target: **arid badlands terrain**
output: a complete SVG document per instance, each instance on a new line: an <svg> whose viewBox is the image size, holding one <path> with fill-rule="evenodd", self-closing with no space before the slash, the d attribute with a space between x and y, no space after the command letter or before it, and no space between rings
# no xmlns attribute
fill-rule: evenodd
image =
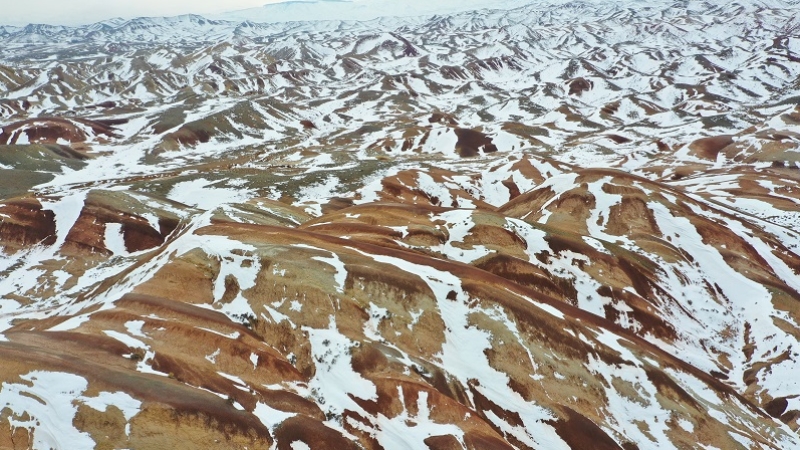
<svg viewBox="0 0 800 450"><path fill-rule="evenodd" d="M108 21L80 27L0 27L0 446L4 449L572 449L799 449L800 441L800 5L778 0L624 2L539 0L513 9L373 20L266 23L187 16Z"/></svg>

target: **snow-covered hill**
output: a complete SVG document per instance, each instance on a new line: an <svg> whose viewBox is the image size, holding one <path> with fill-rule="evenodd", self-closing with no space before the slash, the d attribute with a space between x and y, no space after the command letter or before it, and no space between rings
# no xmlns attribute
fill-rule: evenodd
<svg viewBox="0 0 800 450"><path fill-rule="evenodd" d="M223 19L192 16L112 20L83 27L32 26L0 29L0 406L0 448L150 448L534 448L539 449L800 448L800 347L800 6L782 1L695 2L540 1L445 13L454 4L416 5L412 16L266 23L275 18L335 19L324 11L353 11L367 2L359 1L274 5ZM386 14L407 14L384 4Z"/></svg>

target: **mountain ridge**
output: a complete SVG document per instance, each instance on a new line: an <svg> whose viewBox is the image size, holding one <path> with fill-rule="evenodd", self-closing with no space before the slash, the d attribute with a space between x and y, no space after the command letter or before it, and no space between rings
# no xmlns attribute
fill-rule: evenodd
<svg viewBox="0 0 800 450"><path fill-rule="evenodd" d="M31 23L23 26L0 25L1 35L13 34L23 32L29 33L41 30L59 31L63 33L69 32L74 36L85 34L84 30L100 27L118 28L130 24L167 24L194 23L204 21L211 23L231 22L239 24L244 22L263 23L312 22L368 22L389 18L418 18L436 16L436 12L426 12L413 11L406 15L392 13L391 9L375 7L375 14L383 14L369 19L348 18L347 12L342 12L342 18L308 18L307 11L303 13L288 12L297 16L260 20L258 13L263 10L268 11L272 8L290 8L293 4L314 5L324 5L344 3L363 3L358 1L346 0L323 0L321 1L298 1L267 4L260 8L253 8L224 14L204 14L190 13L167 17L139 17L128 19L108 19L90 24L77 26L51 25ZM563 0L516 0L500 7L496 2L484 2L477 0L475 7L464 5L462 11L446 11L444 15L458 14L480 9L500 11L527 8L534 10L548 10L553 8L578 10L584 8L594 13L599 8L608 8L619 11L630 9L643 9L659 7L663 10L690 11L692 7L699 7L698 13L704 10L723 12L722 7L711 2L696 0L660 0L660 2L643 4L638 1L618 2L607 0L584 0L577 2L570 2ZM739 0L728 4L728 8L738 7L751 8L774 8L797 7L800 3L796 0ZM235 26L231 23L227 23L226 26Z"/></svg>

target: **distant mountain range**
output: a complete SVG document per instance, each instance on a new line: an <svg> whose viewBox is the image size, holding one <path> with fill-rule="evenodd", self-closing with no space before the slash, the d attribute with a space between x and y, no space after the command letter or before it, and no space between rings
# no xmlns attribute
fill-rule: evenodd
<svg viewBox="0 0 800 450"><path fill-rule="evenodd" d="M222 41L231 39L263 36L298 27L308 30L311 22L320 22L312 29L329 29L336 26L373 28L380 29L422 23L431 16L439 14L449 15L472 10L516 10L532 16L523 22L556 25L601 19L611 14L616 14L623 18L642 20L652 19L651 13L663 17L697 14L728 14L735 11L744 12L762 9L794 9L800 0L742 0L724 5L702 0L657 0L653 1L631 0L620 1L606 0L509 0L501 2L474 0L463 2L431 2L420 0L397 2L386 0L323 0L319 1L295 1L271 4L261 7L214 15L191 14L168 17L143 17L126 20L117 18L82 26L71 26L32 24L22 27L0 25L0 40L9 43L56 43L88 41L155 42L180 42L187 39L194 41Z"/></svg>
<svg viewBox="0 0 800 450"><path fill-rule="evenodd" d="M472 0L455 1L451 0L441 1L411 0L400 1L384 0L336 0L312 1L292 1L268 4L261 7L235 11L208 17L226 20L245 20L268 23L298 21L339 20L355 20L362 21L391 16L405 17L452 13L482 9L511 9L527 4L528 0L506 0L502 1Z"/></svg>

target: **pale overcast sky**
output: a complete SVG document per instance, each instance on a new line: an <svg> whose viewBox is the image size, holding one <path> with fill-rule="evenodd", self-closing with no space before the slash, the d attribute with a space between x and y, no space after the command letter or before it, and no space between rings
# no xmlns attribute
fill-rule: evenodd
<svg viewBox="0 0 800 450"><path fill-rule="evenodd" d="M0 0L2 11L0 15L0 24L13 25L25 25L29 23L39 23L73 25L93 23L102 20L116 17L129 18L144 16L169 16L190 13L216 13L260 6L269 3L276 3L280 0Z"/></svg>

